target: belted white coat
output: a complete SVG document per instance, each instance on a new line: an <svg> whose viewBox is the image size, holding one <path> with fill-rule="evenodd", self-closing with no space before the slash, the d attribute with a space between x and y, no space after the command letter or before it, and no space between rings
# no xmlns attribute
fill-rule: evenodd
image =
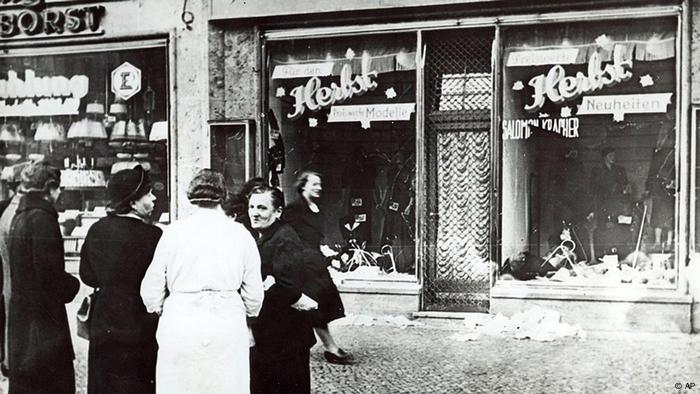
<svg viewBox="0 0 700 394"><path fill-rule="evenodd" d="M148 312L162 312L156 336L159 347L156 371L156 392L160 394L235 393L249 393L249 342L246 316L256 316L261 308L264 293L261 276L259 255L254 239L244 227L225 215L221 209L197 208L193 215L170 225L164 232L156 248L153 260L141 284L141 295Z"/></svg>

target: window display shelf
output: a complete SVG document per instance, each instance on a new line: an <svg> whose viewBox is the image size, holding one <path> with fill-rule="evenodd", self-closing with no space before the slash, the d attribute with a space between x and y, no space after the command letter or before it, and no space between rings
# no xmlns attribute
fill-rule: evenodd
<svg viewBox="0 0 700 394"><path fill-rule="evenodd" d="M98 170L61 170L61 184L64 188L69 190L74 189L80 190L86 188L101 188L106 187L106 181L104 173Z"/></svg>

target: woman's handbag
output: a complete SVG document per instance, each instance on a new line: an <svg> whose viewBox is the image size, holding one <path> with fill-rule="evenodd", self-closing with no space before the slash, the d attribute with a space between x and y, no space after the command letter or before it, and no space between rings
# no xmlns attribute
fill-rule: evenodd
<svg viewBox="0 0 700 394"><path fill-rule="evenodd" d="M85 297L82 302L78 310L76 315L77 331L78 336L89 341L90 337L90 328L91 316L97 291L96 291L91 294Z"/></svg>

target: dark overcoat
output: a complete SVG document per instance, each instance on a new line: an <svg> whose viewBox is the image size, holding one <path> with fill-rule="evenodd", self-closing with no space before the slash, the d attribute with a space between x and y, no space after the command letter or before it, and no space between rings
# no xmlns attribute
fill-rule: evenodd
<svg viewBox="0 0 700 394"><path fill-rule="evenodd" d="M343 304L338 291L328 271L328 264L327 260L320 251L320 243L324 236L323 229L323 217L321 212L316 213L312 212L304 200L300 199L285 207L282 217L282 221L290 225L298 235L305 248L305 252L302 261L304 268L304 282L302 286L303 292L319 302L319 309L313 314L314 326L324 326L329 322L345 316Z"/></svg>
<svg viewBox="0 0 700 394"><path fill-rule="evenodd" d="M90 343L88 357L88 394L99 394L137 393L146 394L155 392L155 369L157 353L156 333L158 315L147 313L139 293L141 281L152 260L155 249L163 231L155 226L147 224L135 217L125 216L107 216L91 226L81 250L80 277L85 284L99 290L95 296L90 327Z"/></svg>
<svg viewBox="0 0 700 394"><path fill-rule="evenodd" d="M292 226L299 236L299 237L306 247L318 250L324 235L323 226L324 228L324 217L322 212L313 212L304 199L300 197L289 204L284 208L283 213L282 220Z"/></svg>
<svg viewBox="0 0 700 394"><path fill-rule="evenodd" d="M300 298L302 291L303 272L301 270L303 257L306 251L298 236L290 226L277 222L260 237L257 242L261 258L261 264L262 276L272 275L275 279L276 283L266 291L262 308L258 316L254 331L257 349L269 349L278 355L288 352L297 352L301 349L307 350L315 343L315 339L308 314L298 311L289 306Z"/></svg>
<svg viewBox="0 0 700 394"><path fill-rule="evenodd" d="M8 330L10 381L9 394L75 394L75 383L73 361L74 355L65 306L74 298L80 288L79 280L65 272L63 240L57 220L58 215L52 204L45 200L41 194L29 193L21 200L10 230L11 299Z"/></svg>
<svg viewBox="0 0 700 394"><path fill-rule="evenodd" d="M291 307L302 295L301 285L303 272L301 263L307 250L293 229L288 225L277 222L261 235L257 242L261 258L261 269L263 278L272 274L276 282L266 291L261 311L252 326L256 344L251 353L251 385L253 394L268 393L306 393L310 392L309 359L309 350L316 342L309 313L296 310Z"/></svg>

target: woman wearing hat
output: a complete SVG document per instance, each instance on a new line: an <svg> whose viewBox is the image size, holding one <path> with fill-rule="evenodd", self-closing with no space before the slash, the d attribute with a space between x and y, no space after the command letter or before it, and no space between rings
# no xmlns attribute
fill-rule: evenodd
<svg viewBox="0 0 700 394"><path fill-rule="evenodd" d="M222 174L205 168L195 175L187 191L187 197L195 207L193 215L174 223L167 228L157 246L154 257L141 285L141 295L148 311L161 313L157 334L159 348L156 372L157 393L169 394L226 393L249 393L249 341L246 317L257 316L262 305L263 291L258 250L254 239L244 227L227 216L220 205L226 194Z"/></svg>
<svg viewBox="0 0 700 394"><path fill-rule="evenodd" d="M155 393L155 367L157 352L155 333L157 325L157 315L148 313L140 297L139 290L141 281L152 259L154 251L162 232L159 228L145 222L153 211L155 198L151 191L152 184L149 175L140 165L133 169L122 170L112 175L107 187L110 200L109 214L90 227L81 251L80 276L83 282L97 290L98 294L94 299L90 331L90 343L88 357L88 393Z"/></svg>

